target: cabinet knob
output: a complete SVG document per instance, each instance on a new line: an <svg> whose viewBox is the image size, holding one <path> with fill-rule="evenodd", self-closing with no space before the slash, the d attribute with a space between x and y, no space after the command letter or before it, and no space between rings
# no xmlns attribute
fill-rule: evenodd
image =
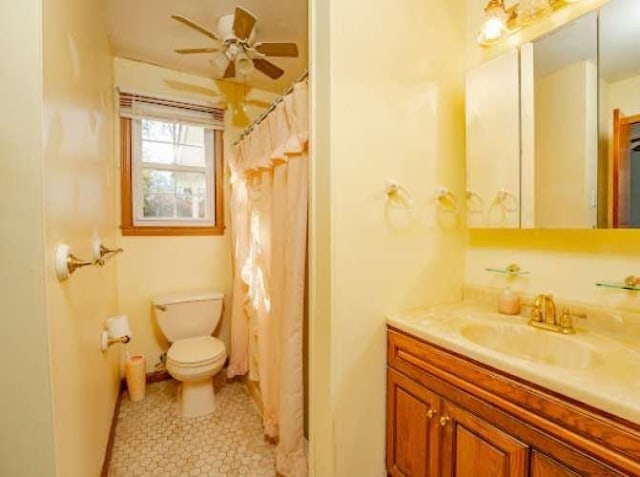
<svg viewBox="0 0 640 477"><path fill-rule="evenodd" d="M447 416L442 416L439 421L441 426L444 427L447 425L450 420L451 419Z"/></svg>
<svg viewBox="0 0 640 477"><path fill-rule="evenodd" d="M437 411L433 409L429 409L426 414L426 415L428 419L432 419L437 413Z"/></svg>

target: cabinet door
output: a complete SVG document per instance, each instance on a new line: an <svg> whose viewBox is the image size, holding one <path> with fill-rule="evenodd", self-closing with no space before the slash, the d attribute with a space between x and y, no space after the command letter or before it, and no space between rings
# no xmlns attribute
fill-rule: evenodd
<svg viewBox="0 0 640 477"><path fill-rule="evenodd" d="M544 455L534 451L532 454L531 473L531 477L579 477L578 473L574 472L568 468L554 460Z"/></svg>
<svg viewBox="0 0 640 477"><path fill-rule="evenodd" d="M439 461L440 431L438 425L440 398L415 382L392 370L388 370L387 395L387 469L390 476L397 477L436 477L439 473Z"/></svg>
<svg viewBox="0 0 640 477"><path fill-rule="evenodd" d="M448 477L528 477L528 461L529 449L527 445L508 435L476 416L448 402L445 401L439 423L443 428L442 457L442 475Z"/></svg>

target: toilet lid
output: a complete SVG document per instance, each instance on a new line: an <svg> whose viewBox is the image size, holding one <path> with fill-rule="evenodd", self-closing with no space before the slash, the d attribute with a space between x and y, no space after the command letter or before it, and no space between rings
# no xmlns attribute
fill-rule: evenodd
<svg viewBox="0 0 640 477"><path fill-rule="evenodd" d="M173 362L181 363L187 365L196 365L216 360L226 355L226 349L224 344L221 340L208 336L198 337L182 339L174 342L167 352L167 359Z"/></svg>

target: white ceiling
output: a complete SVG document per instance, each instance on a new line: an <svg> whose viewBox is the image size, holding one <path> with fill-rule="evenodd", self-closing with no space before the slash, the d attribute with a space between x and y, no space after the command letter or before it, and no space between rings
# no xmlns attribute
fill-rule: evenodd
<svg viewBox="0 0 640 477"><path fill-rule="evenodd" d="M229 0L106 0L110 38L115 55L162 66L207 77L216 77L215 70L210 64L211 54L181 55L174 52L175 48L216 47L219 43L171 19L171 15L182 15L215 32L218 17L232 13L236 6L241 6L257 16L256 41L290 41L298 43L300 58L274 58L268 59L285 70L285 74L278 80L272 80L256 70L246 81L247 85L279 93L288 87L308 66L308 45L307 0L244 0L240 3ZM245 80L235 79L241 83Z"/></svg>

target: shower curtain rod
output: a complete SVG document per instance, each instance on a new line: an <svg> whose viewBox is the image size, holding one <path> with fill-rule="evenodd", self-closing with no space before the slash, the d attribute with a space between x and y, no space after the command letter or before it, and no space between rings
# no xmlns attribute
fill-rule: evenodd
<svg viewBox="0 0 640 477"><path fill-rule="evenodd" d="M252 122L241 134L238 138L233 144L235 146L243 139L254 130L256 126L262 122L276 107L279 103L283 101L286 96L293 91L295 85L303 81L308 78L309 72L307 69L303 74L299 77L278 97L267 107L265 111Z"/></svg>

